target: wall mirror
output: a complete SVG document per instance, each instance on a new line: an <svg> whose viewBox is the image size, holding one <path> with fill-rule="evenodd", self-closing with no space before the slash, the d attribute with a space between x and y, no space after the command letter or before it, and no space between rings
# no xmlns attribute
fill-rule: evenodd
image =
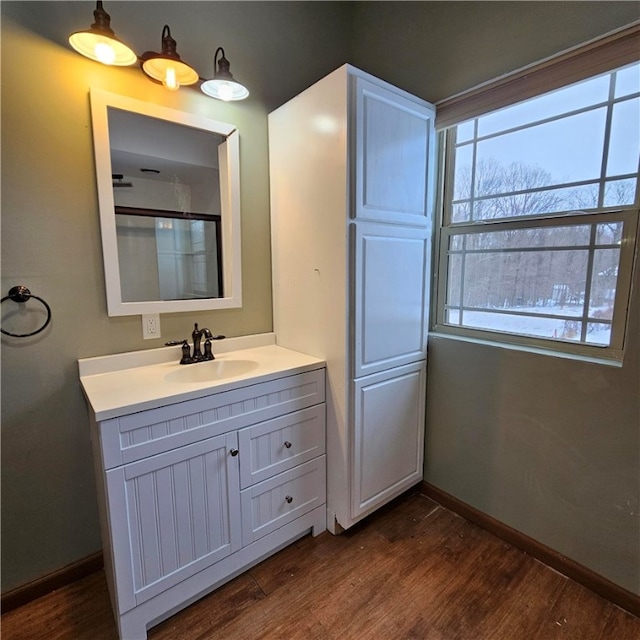
<svg viewBox="0 0 640 640"><path fill-rule="evenodd" d="M233 125L92 88L90 95L108 313L113 316L219 309L241 307L240 191L238 134Z"/></svg>

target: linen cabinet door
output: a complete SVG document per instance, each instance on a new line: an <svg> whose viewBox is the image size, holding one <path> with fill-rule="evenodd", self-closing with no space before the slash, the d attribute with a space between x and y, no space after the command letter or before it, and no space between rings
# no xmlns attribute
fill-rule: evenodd
<svg viewBox="0 0 640 640"><path fill-rule="evenodd" d="M425 361L387 371L354 381L353 385L354 425L352 457L352 502L351 509L353 518L358 518L378 508L423 478L424 411L425 407Z"/></svg>
<svg viewBox="0 0 640 640"><path fill-rule="evenodd" d="M371 223L357 223L351 225L354 245L353 306L354 327L353 340L353 379L398 366L426 358L427 324L429 301L428 276L430 265L430 244L426 229Z"/></svg>
<svg viewBox="0 0 640 640"><path fill-rule="evenodd" d="M107 488L111 519L111 529L119 612L123 613L225 557L241 547L238 458L232 453L237 447L237 433L233 432L196 443L111 470L107 472Z"/></svg>
<svg viewBox="0 0 640 640"><path fill-rule="evenodd" d="M353 215L359 220L385 221L400 224L427 226L431 218L434 194L435 140L434 124L435 110L433 106L403 92L384 87L362 78L353 78L355 85L355 140L354 158L355 166L355 208Z"/></svg>

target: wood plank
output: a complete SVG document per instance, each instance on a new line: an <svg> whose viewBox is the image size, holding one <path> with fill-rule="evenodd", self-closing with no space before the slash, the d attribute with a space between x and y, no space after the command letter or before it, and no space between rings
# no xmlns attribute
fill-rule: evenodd
<svg viewBox="0 0 640 640"><path fill-rule="evenodd" d="M584 639L601 637L603 632L607 631L607 623L611 610L609 603L592 592L579 585L574 585L574 588L569 589L565 587L559 597L548 609L548 618L539 625L536 633L531 636L532 640L551 640L570 637ZM587 610L589 615L584 615Z"/></svg>
<svg viewBox="0 0 640 640"><path fill-rule="evenodd" d="M547 640L566 638L585 640L628 640L640 638L640 619L632 615L415 491L403 496L338 537L325 533L315 538L308 535L149 631L149 640L337 640ZM118 640L103 572L98 572L2 616L2 637L13 640Z"/></svg>
<svg viewBox="0 0 640 640"><path fill-rule="evenodd" d="M211 637L208 633L213 629L217 629L234 622L241 621L247 611L251 610L257 602L265 598L264 594L250 574L246 572L230 582L215 592L216 598L212 601L210 597L204 598L193 606L189 607L155 627L149 633L149 637L156 639L167 639Z"/></svg>
<svg viewBox="0 0 640 640"><path fill-rule="evenodd" d="M426 482L419 484L419 490L442 505L502 539L599 595L636 616L640 616L640 594L633 593L614 583L590 569L565 556L534 539L467 504L457 498Z"/></svg>

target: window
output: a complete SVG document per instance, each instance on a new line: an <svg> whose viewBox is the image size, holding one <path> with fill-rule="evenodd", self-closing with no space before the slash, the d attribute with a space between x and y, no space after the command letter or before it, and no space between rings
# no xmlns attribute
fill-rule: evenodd
<svg viewBox="0 0 640 640"><path fill-rule="evenodd" d="M443 216L439 237L439 261L435 327L438 332L621 360L638 221L640 137L640 64L636 63L457 124L447 130L445 138Z"/></svg>

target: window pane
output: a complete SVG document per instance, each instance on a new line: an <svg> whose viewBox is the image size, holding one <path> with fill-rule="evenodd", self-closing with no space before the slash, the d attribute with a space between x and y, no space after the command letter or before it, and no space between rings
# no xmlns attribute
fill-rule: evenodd
<svg viewBox="0 0 640 640"><path fill-rule="evenodd" d="M603 143L605 127L606 109L600 108L573 116L535 126L498 137L478 142L477 158L479 162L497 162L501 171L509 173L509 166L514 164L522 168L520 175L526 179L524 187L520 179L506 191L599 178L601 172ZM492 182L485 181L484 188L479 188L479 176L476 178L476 195L489 195L504 191L504 181Z"/></svg>
<svg viewBox="0 0 640 640"><path fill-rule="evenodd" d="M452 222L455 223L466 222L471 220L471 201L467 200L466 202L454 204L452 208Z"/></svg>
<svg viewBox="0 0 640 640"><path fill-rule="evenodd" d="M573 187L564 187L548 189L521 194L516 194L502 197L477 200L473 203L473 220L487 220L526 216L567 211L580 211L596 208L598 204L599 186L595 184ZM459 202L453 204L454 222L462 222L470 220L471 201ZM616 193L612 186L612 196ZM624 193L630 190L625 188Z"/></svg>
<svg viewBox="0 0 640 640"><path fill-rule="evenodd" d="M636 63L617 72L616 75L615 96L616 98L635 93L640 91L640 63Z"/></svg>
<svg viewBox="0 0 640 640"><path fill-rule="evenodd" d="M455 160L454 191L454 200L471 197L471 184L473 156L473 145L464 145L456 149Z"/></svg>
<svg viewBox="0 0 640 640"><path fill-rule="evenodd" d="M595 344L604 346L608 346L611 341L611 324L595 323L588 323L586 343Z"/></svg>
<svg viewBox="0 0 640 640"><path fill-rule="evenodd" d="M622 240L623 223L618 221L613 221L609 223L599 224L596 227L596 245L620 244Z"/></svg>
<svg viewBox="0 0 640 640"><path fill-rule="evenodd" d="M589 306L589 318L612 320L620 256L620 249L611 249L599 249L594 252L594 258Z"/></svg>
<svg viewBox="0 0 640 640"><path fill-rule="evenodd" d="M548 118L557 116L595 104L606 101L608 97L609 85L609 75L588 80L503 109L479 118L479 136L484 136Z"/></svg>
<svg viewBox="0 0 640 640"><path fill-rule="evenodd" d="M517 310L529 314L538 314L571 316L583 314L587 252L583 250L547 251L467 254L464 262L463 301L465 307L505 309Z"/></svg>
<svg viewBox="0 0 640 640"><path fill-rule="evenodd" d="M572 225L568 226L537 227L522 229L512 229L504 231L486 232L462 234L456 234L452 236L449 250L453 253L463 249L462 239L466 237L466 252L479 251L491 252L499 250L548 247L583 247L589 245L591 225Z"/></svg>
<svg viewBox="0 0 640 640"><path fill-rule="evenodd" d="M630 178L630 179L607 182L605 188L603 206L608 207L617 206L632 205L635 201L635 195L637 187L637 178Z"/></svg>
<svg viewBox="0 0 640 640"><path fill-rule="evenodd" d="M449 271L447 281L448 288L447 297L448 305L452 307L457 307L461 306L461 290L462 268L463 260L462 256L451 256L449 260Z"/></svg>
<svg viewBox="0 0 640 640"><path fill-rule="evenodd" d="M455 251L463 249L466 236L462 235L455 235L450 238L450 247L451 251Z"/></svg>
<svg viewBox="0 0 640 640"><path fill-rule="evenodd" d="M640 97L618 103L613 106L613 112L611 128L609 153L607 167L607 176L623 175L637 172L640 153Z"/></svg>
<svg viewBox="0 0 640 640"><path fill-rule="evenodd" d="M463 318L463 323L465 327L489 330L526 336L547 338L560 340L579 341L581 337L582 323L579 319L566 320L555 318L519 316L514 314L479 311L464 311ZM452 315L459 315L459 312L453 313Z"/></svg>
<svg viewBox="0 0 640 640"><path fill-rule="evenodd" d="M474 120L473 120L460 124L457 128L457 142L462 142L470 140L474 135Z"/></svg>

